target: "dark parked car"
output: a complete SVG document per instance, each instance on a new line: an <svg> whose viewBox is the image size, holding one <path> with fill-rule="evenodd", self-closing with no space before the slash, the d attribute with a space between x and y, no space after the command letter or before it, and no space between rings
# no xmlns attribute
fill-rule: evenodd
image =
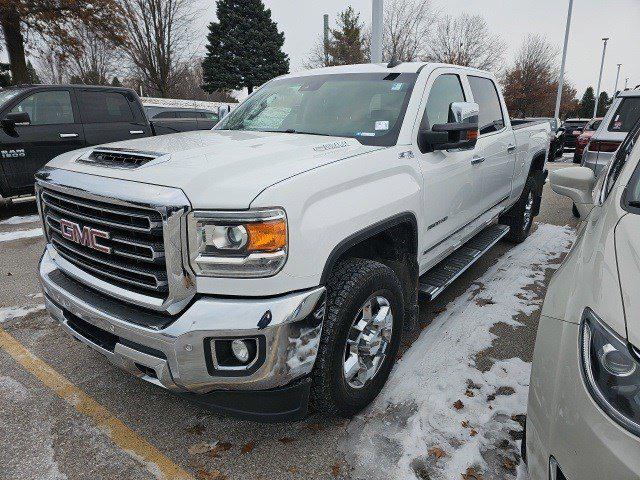
<svg viewBox="0 0 640 480"><path fill-rule="evenodd" d="M581 163L582 158L584 150L588 144L591 138L596 131L599 127L602 121L602 117L598 117L593 119L588 122L582 130L582 133L578 136L576 144L576 148L574 152L573 163Z"/></svg>
<svg viewBox="0 0 640 480"><path fill-rule="evenodd" d="M200 110L187 111L189 118L182 118L184 109L171 109L171 117L149 120L137 95L132 89L78 85L34 85L16 87L0 91L0 204L5 199L15 196L33 193L35 172L56 156L64 152L88 146L129 139L183 131L210 128L217 123L218 116L212 112Z"/></svg>
<svg viewBox="0 0 640 480"><path fill-rule="evenodd" d="M570 118L563 121L562 127L565 131L564 142L564 151L571 151L575 150L578 136L581 134L584 127L591 119L587 118Z"/></svg>
<svg viewBox="0 0 640 480"><path fill-rule="evenodd" d="M204 109L164 107L160 106L149 106L145 105L144 109L147 116L153 125L156 135L195 130L207 130L212 129L219 120L219 113Z"/></svg>

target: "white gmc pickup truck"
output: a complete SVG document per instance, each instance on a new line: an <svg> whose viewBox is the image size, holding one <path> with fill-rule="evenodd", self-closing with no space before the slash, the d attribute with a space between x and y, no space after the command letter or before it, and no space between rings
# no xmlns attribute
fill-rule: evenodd
<svg viewBox="0 0 640 480"><path fill-rule="evenodd" d="M351 416L369 404L381 390L393 366L403 330L416 324L419 291L432 299L502 237L517 243L526 239L539 208L546 171L550 124L532 122L514 130L493 76L483 71L441 64L405 63L332 67L279 77L262 86L210 131L199 131L120 142L61 154L38 173L36 191L48 245L38 268L49 312L72 335L138 377L232 415L265 421L302 419L310 408L330 415Z"/></svg>

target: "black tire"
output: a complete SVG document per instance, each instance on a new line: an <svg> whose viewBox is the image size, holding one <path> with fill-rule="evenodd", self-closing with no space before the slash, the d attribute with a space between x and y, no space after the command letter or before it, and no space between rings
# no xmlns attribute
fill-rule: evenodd
<svg viewBox="0 0 640 480"><path fill-rule="evenodd" d="M529 176L526 181L523 191L517 202L507 212L500 216L499 222L510 227L510 230L505 239L510 242L516 244L521 243L529 236L533 221L534 213L538 210L541 199L540 195L535 193L535 177ZM531 213L529 218L526 217L527 206L530 199L530 193L533 201Z"/></svg>
<svg viewBox="0 0 640 480"><path fill-rule="evenodd" d="M575 218L580 218L580 213L577 208L577 207L574 202L574 204L572 204L572 213Z"/></svg>
<svg viewBox="0 0 640 480"><path fill-rule="evenodd" d="M371 260L356 258L351 258L339 263L330 276L327 286L327 307L318 354L312 374L311 409L329 416L351 417L371 403L382 389L394 364L401 339L404 316L404 302L402 286L398 276L387 266ZM393 316L393 329L386 355L375 375L360 388L351 387L345 378L343 367L347 338L353 322L360 309L373 294L382 295L388 300Z"/></svg>
<svg viewBox="0 0 640 480"><path fill-rule="evenodd" d="M523 462L526 467L528 464L526 445L526 422L523 428L523 434L521 442L521 457Z"/></svg>

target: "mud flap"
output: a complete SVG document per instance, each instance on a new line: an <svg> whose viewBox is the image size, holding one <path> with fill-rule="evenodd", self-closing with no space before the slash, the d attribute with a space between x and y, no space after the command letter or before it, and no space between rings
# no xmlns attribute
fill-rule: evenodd
<svg viewBox="0 0 640 480"><path fill-rule="evenodd" d="M542 194L545 182L548 176L548 170L544 170L542 171L537 171L532 173L531 177L534 179L535 185L533 192L534 196L534 202L532 208L533 217L539 215L541 204Z"/></svg>

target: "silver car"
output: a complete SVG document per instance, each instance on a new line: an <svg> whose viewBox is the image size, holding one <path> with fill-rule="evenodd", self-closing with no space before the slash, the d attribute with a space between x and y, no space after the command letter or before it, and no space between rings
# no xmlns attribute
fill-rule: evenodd
<svg viewBox="0 0 640 480"><path fill-rule="evenodd" d="M571 167L554 171L550 180L553 191L572 198L584 220L573 248L550 282L540 318L532 367L523 453L532 480L571 480L640 479L640 322L640 197L640 147L637 143L640 132L639 123L623 143L607 170L597 180L592 170L584 167Z"/></svg>
<svg viewBox="0 0 640 480"><path fill-rule="evenodd" d="M640 118L640 89L622 91L616 97L599 127L584 150L582 160L582 165L593 170L596 176L608 165L615 152L633 126Z"/></svg>

